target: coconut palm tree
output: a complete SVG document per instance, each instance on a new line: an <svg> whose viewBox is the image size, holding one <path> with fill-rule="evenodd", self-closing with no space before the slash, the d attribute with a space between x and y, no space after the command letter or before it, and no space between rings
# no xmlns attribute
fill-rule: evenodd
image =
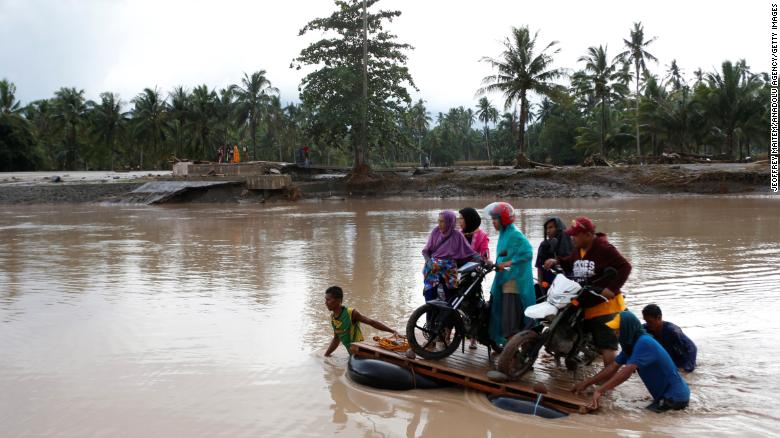
<svg viewBox="0 0 780 438"><path fill-rule="evenodd" d="M735 136L736 130L747 124L754 115L760 114L762 107L760 102L756 100L763 83L760 77L749 73L744 63L732 64L729 60L722 63L721 72L714 72L706 75L706 80L708 84L704 100L705 111L710 120L714 121L722 136L729 156L733 157Z"/></svg>
<svg viewBox="0 0 780 438"><path fill-rule="evenodd" d="M486 146L486 150L488 161L492 163L489 141L489 132L488 123L495 123L498 118L498 111L490 102L486 97L482 97L479 101L477 107L477 111L476 113L478 118L484 125L484 131Z"/></svg>
<svg viewBox="0 0 780 438"><path fill-rule="evenodd" d="M110 169L114 170L115 147L116 139L120 130L126 122L128 118L127 113L122 112L122 103L117 94L109 92L105 92L100 94L101 101L98 105L93 103L92 114L92 132L110 153Z"/></svg>
<svg viewBox="0 0 780 438"><path fill-rule="evenodd" d="M170 102L168 112L169 128L175 141L174 155L179 157L182 152L184 144L184 132L189 119L190 107L190 95L186 88L182 86L177 86L169 93L168 97Z"/></svg>
<svg viewBox="0 0 780 438"><path fill-rule="evenodd" d="M672 92L680 91L684 86L687 86L685 79L684 79L682 70L677 64L676 60L673 59L667 71L666 81L671 85Z"/></svg>
<svg viewBox="0 0 780 438"><path fill-rule="evenodd" d="M0 82L0 112L6 114L17 113L21 111L21 106L20 101L16 100L15 94L16 92L16 85L5 79L1 79Z"/></svg>
<svg viewBox="0 0 780 438"><path fill-rule="evenodd" d="M611 99L620 99L627 91L625 87L625 71L622 67L622 60L620 56L610 61L607 54L607 49L604 45L597 47L590 47L586 55L579 58L578 62L585 62L585 71L576 76L588 84L600 107L601 119L601 153L606 157L606 138L608 127L610 103Z"/></svg>
<svg viewBox="0 0 780 438"><path fill-rule="evenodd" d="M657 62L657 58L648 52L646 49L650 44L656 40L656 36L646 41L644 38L644 30L641 22L636 22L633 29L630 32L630 40L624 39L624 43L627 50L617 56L633 62L635 70L635 91L635 119L636 137L637 155L642 156L640 143L639 122L639 102L640 72L646 72L646 60Z"/></svg>
<svg viewBox="0 0 780 438"><path fill-rule="evenodd" d="M563 87L551 82L564 75L563 70L552 68L553 56L558 53L560 49L555 49L556 41L550 43L537 53L537 42L538 32L531 35L527 26L513 28L511 36L504 41L504 51L499 58L492 58L486 57L481 60L491 65L498 72L484 78L482 82L483 87L478 90L478 95L497 91L503 93L505 100L505 109L510 109L514 103L520 103L520 116L517 143L517 167L526 167L530 164L524 153L525 139L525 128L527 120L529 105L528 101L529 93L534 93L544 96L551 96Z"/></svg>
<svg viewBox="0 0 780 438"><path fill-rule="evenodd" d="M226 145L231 143L229 136L232 123L235 119L235 84L219 90L215 103L215 120L217 128L219 132L219 142Z"/></svg>
<svg viewBox="0 0 780 438"><path fill-rule="evenodd" d="M134 106L133 113L134 128L133 133L134 137L139 140L140 150L140 159L139 164L142 169L144 165L144 147L147 142L151 142L153 154L159 154L159 146L165 139L165 132L167 103L157 88L152 89L146 88L132 100Z"/></svg>
<svg viewBox="0 0 780 438"><path fill-rule="evenodd" d="M412 134L413 138L417 141L417 148L420 155L420 162L423 163L423 154L422 141L429 129L431 120L432 120L425 106L425 100L419 99L412 107L410 111L411 121L410 119Z"/></svg>
<svg viewBox="0 0 780 438"><path fill-rule="evenodd" d="M270 95L278 93L278 89L271 86L271 82L267 79L265 70L259 70L249 75L245 73L240 85L236 86L237 108L237 117L240 124L246 123L249 125L251 142L253 154L253 159L257 160L256 141L256 133L258 124L261 120Z"/></svg>
<svg viewBox="0 0 780 438"><path fill-rule="evenodd" d="M209 90L208 86L204 84L194 88L190 97L191 106L190 119L191 123L190 125L193 130L193 135L196 146L199 150L202 158L207 157L210 138L213 129L213 125L216 115L216 107L217 95L214 90Z"/></svg>
<svg viewBox="0 0 780 438"><path fill-rule="evenodd" d="M266 117L265 117L269 135L278 148L278 152L279 162L283 161L283 144L282 140L285 124L284 113L279 96L277 95L271 95L266 108Z"/></svg>
<svg viewBox="0 0 780 438"><path fill-rule="evenodd" d="M78 90L74 88L61 87L55 94L54 103L54 120L56 121L58 129L63 134L64 156L64 164L67 169L74 169L77 158L82 154L79 153L80 145L79 138L86 119L87 111L87 107L84 95L84 90Z"/></svg>

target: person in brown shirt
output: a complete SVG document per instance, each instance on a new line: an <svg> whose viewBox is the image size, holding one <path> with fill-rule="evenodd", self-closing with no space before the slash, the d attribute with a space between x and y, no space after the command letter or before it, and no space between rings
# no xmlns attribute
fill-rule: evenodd
<svg viewBox="0 0 780 438"><path fill-rule="evenodd" d="M546 260L544 264L546 270L557 264L574 280L580 282L601 277L607 268L614 268L618 273L613 277L593 285L605 287L601 293L604 302L585 309L584 314L584 330L592 334L594 344L601 354L605 366L611 365L617 353L618 340L613 330L609 329L605 324L613 319L616 314L626 309L621 289L630 274L632 266L607 239L605 233L597 233L595 225L589 218L583 216L575 219L565 233L573 238L574 250L569 256Z"/></svg>

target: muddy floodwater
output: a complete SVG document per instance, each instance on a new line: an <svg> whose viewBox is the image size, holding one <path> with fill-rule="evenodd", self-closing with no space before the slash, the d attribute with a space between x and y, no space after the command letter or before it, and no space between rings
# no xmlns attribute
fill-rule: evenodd
<svg viewBox="0 0 780 438"><path fill-rule="evenodd" d="M479 392L457 388L392 392L358 386L345 377L346 353L342 346L332 358L321 357L332 335L322 292L333 283L344 286L347 304L402 331L412 310L423 303L420 251L440 209L487 205L488 199L327 201L285 205L148 207L111 205L3 206L0 212L0 428L2 437L31 436L85 437L90 436L274 437L323 436L583 436L717 435L768 436L780 431L780 347L780 200L770 198L690 197L679 199L645 198L586 200L516 200L519 227L538 247L545 218L558 214L567 223L578 214L588 214L634 266L625 290L628 307L636 312L651 301L660 305L666 319L678 324L699 345L698 369L687 377L692 394L689 410L658 415L643 409L651 400L637 376L607 396L599 413L549 420L496 410ZM490 229L491 249L495 250L497 233Z"/></svg>

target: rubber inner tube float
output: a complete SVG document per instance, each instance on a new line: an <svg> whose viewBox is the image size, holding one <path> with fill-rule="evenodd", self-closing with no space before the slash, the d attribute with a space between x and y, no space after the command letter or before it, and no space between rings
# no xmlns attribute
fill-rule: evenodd
<svg viewBox="0 0 780 438"><path fill-rule="evenodd" d="M422 389L429 389L445 387L450 385L449 382L431 378L412 372L407 369L392 363L374 359L358 358L354 356L350 356L348 363L347 374L350 379L356 383L380 389L399 390Z"/></svg>
<svg viewBox="0 0 780 438"><path fill-rule="evenodd" d="M501 409L519 413L527 414L549 419L555 419L568 416L568 414L543 406L534 401L502 396L489 396L488 399L493 405Z"/></svg>

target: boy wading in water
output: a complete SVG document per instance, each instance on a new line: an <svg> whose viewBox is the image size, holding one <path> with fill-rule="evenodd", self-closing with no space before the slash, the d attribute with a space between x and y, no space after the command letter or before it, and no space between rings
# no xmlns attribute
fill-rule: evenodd
<svg viewBox="0 0 780 438"><path fill-rule="evenodd" d="M334 352L341 342L349 353L350 343L362 341L363 337L360 326L360 322L380 330L397 335L396 331L390 328L381 322L369 318L359 313L356 309L346 307L342 305L343 297L343 290L338 286L332 286L325 291L325 304L327 308L331 313L331 322L334 332L333 338L329 346L324 355L328 357Z"/></svg>

